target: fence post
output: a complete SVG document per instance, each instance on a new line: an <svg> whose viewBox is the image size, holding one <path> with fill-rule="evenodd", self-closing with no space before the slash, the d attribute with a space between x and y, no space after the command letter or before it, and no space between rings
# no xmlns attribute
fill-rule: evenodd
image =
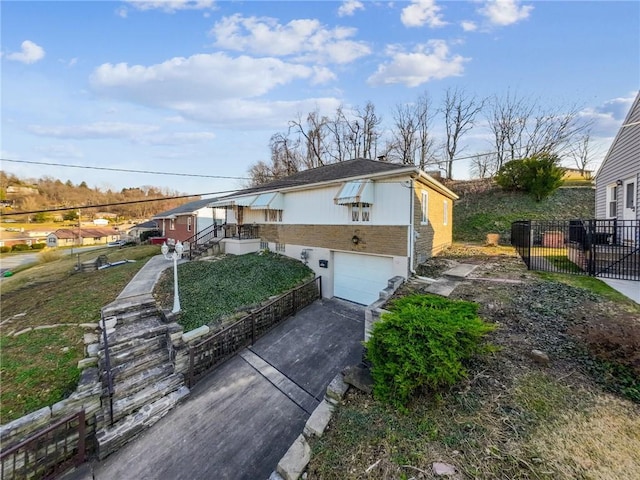
<svg viewBox="0 0 640 480"><path fill-rule="evenodd" d="M322 276L319 276L317 277L318 281L318 291L319 295L318 298L322 299Z"/></svg>
<svg viewBox="0 0 640 480"><path fill-rule="evenodd" d="M193 346L189 346L189 372L188 376L189 388L192 388L194 384L194 357Z"/></svg>
<svg viewBox="0 0 640 480"><path fill-rule="evenodd" d="M253 345L255 343L256 331L256 326L255 313L253 312L249 315L251 316L252 332L252 340L251 344Z"/></svg>
<svg viewBox="0 0 640 480"><path fill-rule="evenodd" d="M79 412L78 417L79 426L78 431L79 438L78 441L78 452L75 465L76 467L81 465L85 461L86 455L86 448L85 444L86 438L86 432L85 413L84 409Z"/></svg>
<svg viewBox="0 0 640 480"><path fill-rule="evenodd" d="M595 240L595 220L588 220L587 237L587 243L589 254L587 268L588 274L591 276L595 276L596 255Z"/></svg>

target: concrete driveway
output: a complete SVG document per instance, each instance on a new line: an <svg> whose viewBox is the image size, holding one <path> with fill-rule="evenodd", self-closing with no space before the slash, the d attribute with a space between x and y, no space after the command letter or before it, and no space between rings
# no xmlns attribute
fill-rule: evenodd
<svg viewBox="0 0 640 480"><path fill-rule="evenodd" d="M362 354L364 307L333 299L317 301L277 327L251 347L229 360L194 387L189 397L155 425L126 446L103 461L85 465L65 476L65 480L123 480L182 479L186 480L225 479L267 479L291 444L301 432L310 414L322 399L327 385L345 366L358 363Z"/></svg>

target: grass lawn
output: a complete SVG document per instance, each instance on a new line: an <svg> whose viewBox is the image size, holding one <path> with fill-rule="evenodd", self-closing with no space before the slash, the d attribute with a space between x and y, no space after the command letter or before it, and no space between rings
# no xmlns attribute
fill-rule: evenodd
<svg viewBox="0 0 640 480"><path fill-rule="evenodd" d="M242 311L248 311L273 296L288 290L305 280L313 277L313 272L299 261L275 254L249 254L240 256L228 256L214 262L202 261L190 262L178 266L180 301L182 310L178 322L188 331L203 325L209 325L214 328L220 325L223 317ZM164 272L153 293L159 304L165 308L171 308L173 300L173 275L171 269Z"/></svg>
<svg viewBox="0 0 640 480"><path fill-rule="evenodd" d="M12 277L2 279L2 296L0 300L2 319L0 334L0 423L5 423L33 411L61 400L74 390L80 373L76 363L84 357L83 334L92 330L79 327L79 323L98 323L101 308L114 300L135 274L150 257L159 253L159 246L143 246L118 249L101 249L81 254L80 260L85 261L105 253L112 262L124 259L137 261L89 273L73 273L76 257L67 255L56 258L50 250L43 254L49 261L21 271ZM56 327L28 331L17 336L13 335L23 329L56 325Z"/></svg>

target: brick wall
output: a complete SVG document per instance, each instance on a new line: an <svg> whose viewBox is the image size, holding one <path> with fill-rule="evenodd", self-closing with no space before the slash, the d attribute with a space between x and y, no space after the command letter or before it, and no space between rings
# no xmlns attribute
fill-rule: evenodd
<svg viewBox="0 0 640 480"><path fill-rule="evenodd" d="M453 200L433 190L416 183L415 189L414 202L414 224L419 236L415 241L414 260L416 265L431 257L438 254L445 248L451 244L452 240ZM428 224L422 224L422 192L428 192ZM444 225L444 201L446 200L448 204L448 212L447 225Z"/></svg>
<svg viewBox="0 0 640 480"><path fill-rule="evenodd" d="M298 245L356 252L400 256L407 256L407 228L402 226L330 225L292 225L264 224L260 227L260 234L263 241L294 245ZM356 246L352 241L353 236L357 236L360 240Z"/></svg>

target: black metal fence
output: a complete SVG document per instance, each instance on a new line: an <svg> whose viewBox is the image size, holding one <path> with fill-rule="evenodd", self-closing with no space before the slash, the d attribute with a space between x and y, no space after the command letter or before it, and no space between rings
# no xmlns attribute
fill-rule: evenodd
<svg viewBox="0 0 640 480"><path fill-rule="evenodd" d="M609 220L530 220L513 222L511 226L511 242L529 269L533 270L586 275L599 277L632 280L640 280L640 220Z"/></svg>
<svg viewBox="0 0 640 480"><path fill-rule="evenodd" d="M18 444L7 449L3 449L0 455L0 478L4 480L33 479L50 479L55 478L73 466L77 466L83 463L86 455L85 440L85 414L83 410L57 421L46 428Z"/></svg>
<svg viewBox="0 0 640 480"><path fill-rule="evenodd" d="M293 315L322 296L322 287L321 276L311 280L276 299L206 339L194 345L189 348L189 370L187 376L190 388L213 369L246 346L253 344L256 340L287 318Z"/></svg>

